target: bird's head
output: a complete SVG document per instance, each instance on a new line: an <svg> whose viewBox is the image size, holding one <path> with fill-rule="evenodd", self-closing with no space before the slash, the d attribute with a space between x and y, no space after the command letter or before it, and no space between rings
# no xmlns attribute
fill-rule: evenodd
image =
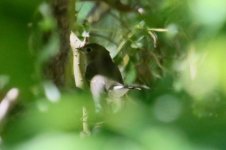
<svg viewBox="0 0 226 150"><path fill-rule="evenodd" d="M102 46L98 44L94 43L90 43L79 49L85 56L87 60L88 64L89 63L100 61L100 62L106 59L107 58L111 57L110 56L109 52Z"/></svg>

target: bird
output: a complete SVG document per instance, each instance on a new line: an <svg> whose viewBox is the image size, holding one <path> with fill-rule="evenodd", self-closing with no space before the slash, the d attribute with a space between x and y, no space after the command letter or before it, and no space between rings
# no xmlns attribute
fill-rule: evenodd
<svg viewBox="0 0 226 150"><path fill-rule="evenodd" d="M78 50L85 56L86 61L85 74L85 78L86 80L89 84L90 90L94 101L96 112L101 112L105 107L109 108L113 112L117 112L121 109L122 109L124 103L123 98L130 89L138 89L138 91L141 87L137 85L133 85L129 86L128 85L124 85L123 79L120 71L117 65L113 60L110 55L109 51L104 47L99 44L95 43L89 43L87 44ZM106 107L109 106L111 107Z"/></svg>
<svg viewBox="0 0 226 150"><path fill-rule="evenodd" d="M118 67L113 61L108 50L104 47L98 44L94 43L91 43L86 45L80 50L84 55L85 53L86 65L85 78L89 81L96 75L102 75L108 78L123 84L123 81L121 73Z"/></svg>

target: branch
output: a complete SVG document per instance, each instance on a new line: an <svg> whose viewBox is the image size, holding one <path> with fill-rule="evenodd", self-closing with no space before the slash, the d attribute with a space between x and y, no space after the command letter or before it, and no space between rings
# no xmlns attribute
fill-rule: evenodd
<svg viewBox="0 0 226 150"><path fill-rule="evenodd" d="M65 82L65 65L67 61L69 51L70 47L69 44L69 40L71 21L72 21L71 18L70 13L69 13L71 9L69 9L70 5L70 0L52 0L51 3L53 14L55 18L57 23L57 27L59 35L60 41L60 46L59 53L52 59L48 65L47 70L47 77L54 81L54 83L58 86L63 86Z"/></svg>
<svg viewBox="0 0 226 150"><path fill-rule="evenodd" d="M85 87L85 81L84 77L85 71L85 61L84 56L76 49L82 47L85 45L86 40L82 41L80 41L80 39L72 32L71 31L70 39L70 43L73 53L73 68L74 72L75 86L82 89Z"/></svg>
<svg viewBox="0 0 226 150"><path fill-rule="evenodd" d="M85 61L84 57L78 50L78 48L80 48L84 46L86 42L86 39L83 40L85 41L81 41L73 32L71 32L70 39L70 43L73 53L73 66L74 72L75 86L79 88L84 89L85 87L85 81L84 77L85 71ZM81 133L81 137L91 136L90 135L91 133L88 124L88 112L86 107L84 106L83 105L82 112L82 124L83 130Z"/></svg>

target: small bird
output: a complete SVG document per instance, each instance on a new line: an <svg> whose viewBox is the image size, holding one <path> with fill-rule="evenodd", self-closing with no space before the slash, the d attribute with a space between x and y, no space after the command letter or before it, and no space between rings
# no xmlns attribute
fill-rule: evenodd
<svg viewBox="0 0 226 150"><path fill-rule="evenodd" d="M108 78L123 84L123 80L120 72L118 67L117 66L113 61L109 53L104 47L100 45L95 43L85 45L82 49L79 50L84 53L86 57L86 61L87 65L85 73L85 78L89 81L96 75L102 75Z"/></svg>
<svg viewBox="0 0 226 150"><path fill-rule="evenodd" d="M103 109L104 104L105 104L110 107L112 112L117 112L122 108L123 104L123 99L122 97L131 89L140 89L140 87L138 86L130 86L124 85L122 76L118 67L113 61L108 50L102 46L98 44L94 43L90 43L79 49L85 56L86 62L85 78L88 82L89 83L91 92L94 100L96 112L101 112Z"/></svg>

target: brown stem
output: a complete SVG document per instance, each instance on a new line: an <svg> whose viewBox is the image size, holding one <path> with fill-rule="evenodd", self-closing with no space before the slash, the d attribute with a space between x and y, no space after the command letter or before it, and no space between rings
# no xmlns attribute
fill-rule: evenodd
<svg viewBox="0 0 226 150"><path fill-rule="evenodd" d="M59 52L49 63L47 69L47 74L50 79L58 86L63 86L65 82L65 65L67 61L70 46L69 45L69 39L71 20L69 10L70 10L69 7L70 0L52 0L51 3L53 14L56 20L59 37L60 43L59 42L60 47Z"/></svg>

